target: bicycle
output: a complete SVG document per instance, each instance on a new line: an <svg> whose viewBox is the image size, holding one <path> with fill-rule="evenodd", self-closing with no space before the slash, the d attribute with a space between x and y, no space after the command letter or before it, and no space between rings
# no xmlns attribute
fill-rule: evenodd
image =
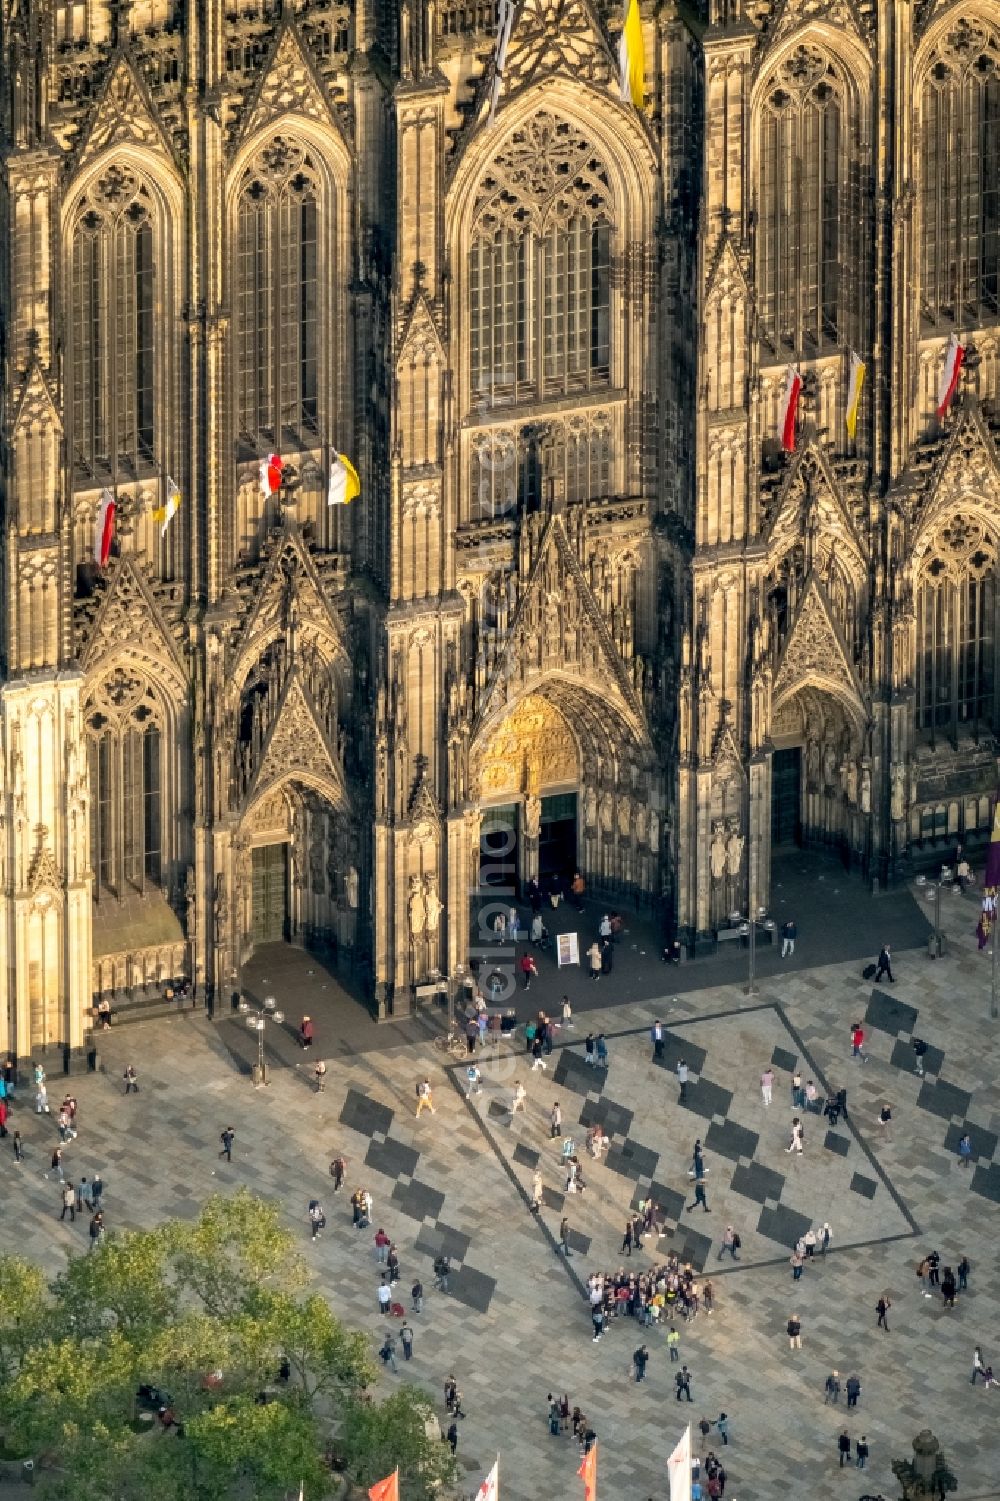
<svg viewBox="0 0 1000 1501"><path fill-rule="evenodd" d="M434 1047L438 1052L450 1054L461 1057L467 1053L467 1045L465 1039L455 1031L451 1030L447 1034L434 1037Z"/></svg>

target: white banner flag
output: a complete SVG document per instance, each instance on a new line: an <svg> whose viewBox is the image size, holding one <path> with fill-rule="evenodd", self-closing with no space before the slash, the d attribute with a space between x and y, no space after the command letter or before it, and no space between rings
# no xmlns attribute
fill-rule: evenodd
<svg viewBox="0 0 1000 1501"><path fill-rule="evenodd" d="M671 1501L691 1501L692 1475L691 1452L691 1429L689 1423L668 1460L669 1497Z"/></svg>
<svg viewBox="0 0 1000 1501"><path fill-rule="evenodd" d="M488 1475L482 1483L476 1497L476 1501L498 1501L499 1496L498 1481L498 1466L499 1462L498 1458Z"/></svg>

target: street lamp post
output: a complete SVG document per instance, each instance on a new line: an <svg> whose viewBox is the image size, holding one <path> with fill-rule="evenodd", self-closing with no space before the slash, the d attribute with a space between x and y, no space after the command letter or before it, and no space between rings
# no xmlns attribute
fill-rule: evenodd
<svg viewBox="0 0 1000 1501"><path fill-rule="evenodd" d="M264 1040L267 1021L270 1020L279 1026L284 1020L284 1013L278 1008L274 996L267 996L258 1010L252 1011L246 999L241 996L238 1009L244 1015L248 1029L256 1033L258 1044L258 1060L251 1070L254 1088L267 1084L267 1072L264 1053Z"/></svg>

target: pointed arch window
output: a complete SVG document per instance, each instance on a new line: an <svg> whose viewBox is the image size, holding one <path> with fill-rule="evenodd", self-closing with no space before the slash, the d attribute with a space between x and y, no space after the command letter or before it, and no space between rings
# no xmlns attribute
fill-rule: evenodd
<svg viewBox="0 0 1000 1501"><path fill-rule="evenodd" d="M303 146L279 136L270 142L244 176L238 196L236 235L236 349L237 411L240 434L257 446L262 442L281 447L285 434L298 438L317 429L319 398L319 352L328 336L321 328L318 267L319 183L314 163Z"/></svg>
<svg viewBox="0 0 1000 1501"><path fill-rule="evenodd" d="M471 392L477 404L494 405L599 388L609 384L611 364L611 294L613 223L607 171L588 140L569 123L543 112L512 134L493 162L478 194L469 266L471 366Z"/></svg>
<svg viewBox="0 0 1000 1501"><path fill-rule="evenodd" d="M940 733L954 741L962 729L991 730L995 720L998 595L995 542L976 519L957 516L942 531L921 569L917 593L917 729L928 732L932 740Z"/></svg>
<svg viewBox="0 0 1000 1501"><path fill-rule="evenodd" d="M90 701L86 718L91 794L90 846L95 900L112 893L122 900L129 890L143 891L148 884L159 886L162 874L164 816L163 735L159 703L152 688L141 678L119 667L104 680Z"/></svg>
<svg viewBox="0 0 1000 1501"><path fill-rule="evenodd" d="M921 91L921 166L919 191L921 215L921 313L930 324L965 323L994 317L1000 310L1000 35L976 20L961 19L935 49Z"/></svg>
<svg viewBox="0 0 1000 1501"><path fill-rule="evenodd" d="M148 188L129 168L114 164L81 201L72 232L69 314L73 460L86 476L103 476L123 468L133 472L154 458L154 409L156 400L154 314L156 287L153 202Z"/></svg>
<svg viewBox="0 0 1000 1501"><path fill-rule="evenodd" d="M806 357L829 345L842 343L846 335L841 263L854 286L862 270L856 262L856 236L847 229L848 211L845 164L847 148L844 84L837 68L819 49L802 44L780 66L765 91L759 126L758 236L757 241L758 300L762 329L776 354Z"/></svg>

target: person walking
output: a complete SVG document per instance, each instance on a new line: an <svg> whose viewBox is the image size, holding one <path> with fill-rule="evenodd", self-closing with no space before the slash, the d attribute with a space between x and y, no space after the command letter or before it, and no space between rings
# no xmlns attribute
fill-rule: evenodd
<svg viewBox="0 0 1000 1501"><path fill-rule="evenodd" d="M729 1422L727 1414L722 1411L716 1421L716 1427L724 1446L729 1444Z"/></svg>
<svg viewBox="0 0 1000 1501"><path fill-rule="evenodd" d="M470 1063L466 1071L466 1098L470 1100L474 1096L482 1094L482 1078L480 1069L474 1063Z"/></svg>
<svg viewBox="0 0 1000 1501"><path fill-rule="evenodd" d="M626 1221L620 1254L624 1254L631 1258L633 1243L633 1222L630 1216Z"/></svg>
<svg viewBox="0 0 1000 1501"><path fill-rule="evenodd" d="M869 1454L869 1448L866 1436L862 1435L860 1439L856 1442L856 1465L859 1470L865 1469Z"/></svg>
<svg viewBox="0 0 1000 1501"><path fill-rule="evenodd" d="M91 1203L95 1212L101 1208L104 1187L103 1180L99 1173L96 1173L91 1181L90 1188Z"/></svg>
<svg viewBox="0 0 1000 1501"><path fill-rule="evenodd" d="M412 1285L411 1292L412 1311L418 1316L422 1311L422 1305L424 1292L421 1281L417 1278Z"/></svg>
<svg viewBox="0 0 1000 1501"><path fill-rule="evenodd" d="M325 1091L325 1082L327 1067L325 1060L318 1060L315 1066L314 1073L315 1087L317 1093Z"/></svg>
<svg viewBox="0 0 1000 1501"><path fill-rule="evenodd" d="M845 1463L849 1463L851 1454L851 1440L847 1429L845 1428L838 1437L838 1447L840 1467L843 1468Z"/></svg>
<svg viewBox="0 0 1000 1501"><path fill-rule="evenodd" d="M531 1049L532 1061L532 1071L540 1069L544 1071L548 1069L543 1057L543 1039L541 1033L537 1031L532 1043Z"/></svg>
<svg viewBox="0 0 1000 1501"><path fill-rule="evenodd" d="M801 1154L803 1150L804 1140L804 1132L801 1122L797 1116L792 1120L790 1141L789 1145L786 1149L786 1153L796 1153Z"/></svg>
<svg viewBox="0 0 1000 1501"><path fill-rule="evenodd" d="M343 1184L346 1172L347 1161L343 1156L339 1155L331 1161L330 1168L330 1173L333 1180L333 1188L334 1192L339 1191Z"/></svg>
<svg viewBox="0 0 1000 1501"><path fill-rule="evenodd" d="M532 978L537 978L538 972L534 957L528 950L520 958L520 966L524 991L529 990Z"/></svg>
<svg viewBox="0 0 1000 1501"><path fill-rule="evenodd" d="M105 1223L102 1211L96 1210L92 1216L89 1226L89 1252L96 1252L103 1240L105 1229Z"/></svg>
<svg viewBox="0 0 1000 1501"><path fill-rule="evenodd" d="M782 946L781 955L782 960L794 954L797 927L793 919L788 919L783 925L781 931Z"/></svg>
<svg viewBox="0 0 1000 1501"><path fill-rule="evenodd" d="M561 1220L559 1234L561 1251L567 1259L572 1259L572 1254L569 1243L570 1229L568 1217L564 1216Z"/></svg>
<svg viewBox="0 0 1000 1501"><path fill-rule="evenodd" d="M387 1332L379 1353L383 1363L391 1368L394 1374L398 1374L398 1370L395 1359L395 1343L391 1333Z"/></svg>
<svg viewBox="0 0 1000 1501"><path fill-rule="evenodd" d="M432 1115L436 1114L433 1102L433 1095L430 1080L426 1077L416 1085L417 1100L416 1115L418 1119L425 1109L429 1110Z"/></svg>
<svg viewBox="0 0 1000 1501"><path fill-rule="evenodd" d="M705 1212L710 1212L706 1196L706 1181L704 1167L700 1174L696 1177L695 1184L695 1198L693 1204L686 1206L689 1210L694 1210L700 1204Z"/></svg>
<svg viewBox="0 0 1000 1501"><path fill-rule="evenodd" d="M974 1350L970 1380L970 1384L975 1385L979 1376L983 1375L985 1380L985 1365L982 1354L981 1347L977 1345Z"/></svg>
<svg viewBox="0 0 1000 1501"><path fill-rule="evenodd" d="M304 1015L300 1023L299 1032L298 1036L300 1045L303 1050L307 1050L312 1046L314 1039L314 1025L311 1018L308 1015Z"/></svg>
<svg viewBox="0 0 1000 1501"><path fill-rule="evenodd" d="M229 1163L232 1159L232 1150L235 1139L235 1129L228 1125L220 1134L220 1139L222 1142L222 1148L219 1153L219 1157L225 1157Z"/></svg>
<svg viewBox="0 0 1000 1501"><path fill-rule="evenodd" d="M521 1081L515 1080L512 1097L511 1110L511 1118L519 1111L526 1113L526 1089Z"/></svg>
<svg viewBox="0 0 1000 1501"><path fill-rule="evenodd" d="M558 1101L555 1101L550 1112L550 1139L555 1139L562 1136L562 1120L561 1107Z"/></svg>
<svg viewBox="0 0 1000 1501"><path fill-rule="evenodd" d="M308 1212L311 1230L311 1239L315 1240L325 1227L325 1216L318 1200L313 1199L309 1201Z"/></svg>
<svg viewBox="0 0 1000 1501"><path fill-rule="evenodd" d="M588 961L590 976L592 980L596 981L600 979L602 971L601 956L601 951L596 939L587 950L586 955Z"/></svg>
<svg viewBox="0 0 1000 1501"><path fill-rule="evenodd" d="M410 1361L412 1357L414 1336L412 1328L405 1320L400 1330L400 1340L403 1352L404 1360Z"/></svg>
<svg viewBox="0 0 1000 1501"><path fill-rule="evenodd" d="M792 1269L793 1281L798 1281L801 1279L804 1263L804 1258L801 1251L796 1247L789 1258Z"/></svg>
<svg viewBox="0 0 1000 1501"><path fill-rule="evenodd" d="M596 1054L597 1062L596 1066L606 1071L609 1069L609 1056L605 1034L602 1032L597 1035L596 1042Z"/></svg>
<svg viewBox="0 0 1000 1501"><path fill-rule="evenodd" d="M377 1289L377 1302L379 1314L387 1317L392 1298L391 1289L388 1280L387 1275L383 1273Z"/></svg>
<svg viewBox="0 0 1000 1501"><path fill-rule="evenodd" d="M670 1362L674 1363L679 1361L679 1354L680 1336L678 1331L675 1326L672 1326L667 1335L667 1344Z"/></svg>
<svg viewBox="0 0 1000 1501"><path fill-rule="evenodd" d="M543 1180L541 1170L537 1168L533 1172L532 1187L530 1206L531 1212L538 1213L541 1207L543 1191Z"/></svg>
<svg viewBox="0 0 1000 1501"><path fill-rule="evenodd" d="M772 1095L774 1079L773 1069L769 1066L761 1073L760 1082L762 1101L765 1107L769 1107L772 1102Z"/></svg>
<svg viewBox="0 0 1000 1501"><path fill-rule="evenodd" d="M967 1169L973 1155L973 1151L970 1134L964 1133L959 1141L957 1151L957 1157L958 1165Z"/></svg>
<svg viewBox="0 0 1000 1501"><path fill-rule="evenodd" d="M824 1389L824 1405L838 1403L841 1390L841 1384L838 1371L834 1368L826 1379Z"/></svg>
<svg viewBox="0 0 1000 1501"><path fill-rule="evenodd" d="M591 1307L592 1324L594 1329L593 1342L599 1342L603 1335L605 1322L603 1308L599 1303Z"/></svg>
<svg viewBox="0 0 1000 1501"><path fill-rule="evenodd" d="M733 1261L739 1260L738 1252L740 1244L740 1238L732 1225L727 1225L724 1231L717 1260L721 1260L726 1252L728 1251Z"/></svg>
<svg viewBox="0 0 1000 1501"><path fill-rule="evenodd" d="M445 1435L445 1440L450 1446L452 1455L456 1456L458 1441L458 1434L457 1423L453 1420L450 1424Z"/></svg>
<svg viewBox="0 0 1000 1501"><path fill-rule="evenodd" d="M572 1029L574 1028L572 1005L568 995L563 995L561 1005L561 1019L563 1028Z"/></svg>
<svg viewBox="0 0 1000 1501"><path fill-rule="evenodd" d="M13 1132L13 1147L15 1162L23 1162L23 1148L21 1136L19 1130Z"/></svg>
<svg viewBox="0 0 1000 1501"><path fill-rule="evenodd" d="M664 1030L661 1022L656 1019L651 1030L651 1039L653 1046L653 1061L662 1061L664 1056Z"/></svg>
<svg viewBox="0 0 1000 1501"><path fill-rule="evenodd" d="M958 1289L960 1292L968 1290L968 1279L971 1267L968 1257L963 1255L956 1268L958 1280Z"/></svg>
<svg viewBox="0 0 1000 1501"><path fill-rule="evenodd" d="M62 1158L62 1148L58 1144L52 1151L50 1162L50 1169L57 1177L60 1182L65 1182Z"/></svg>
<svg viewBox="0 0 1000 1501"><path fill-rule="evenodd" d="M817 1237L821 1256L825 1257L829 1248L830 1243L832 1236L831 1228L828 1222L824 1222Z"/></svg>
<svg viewBox="0 0 1000 1501"><path fill-rule="evenodd" d="M588 1032L584 1042L585 1054L585 1063L590 1066L596 1066L596 1038L592 1032Z"/></svg>
<svg viewBox="0 0 1000 1501"><path fill-rule="evenodd" d="M123 1075L126 1096L133 1092L138 1093L139 1089L136 1071L133 1065L129 1064L125 1069Z"/></svg>
<svg viewBox="0 0 1000 1501"><path fill-rule="evenodd" d="M801 1322L797 1313L793 1313L787 1323L786 1328L789 1340L789 1349L801 1349Z"/></svg>
<svg viewBox="0 0 1000 1501"><path fill-rule="evenodd" d="M676 1069L676 1074L679 1086L679 1103L683 1103L686 1099L687 1088L689 1077L689 1070L685 1059L681 1058L678 1063Z"/></svg>
<svg viewBox="0 0 1000 1501"><path fill-rule="evenodd" d="M856 1408L861 1391L861 1385L860 1380L856 1374L849 1377L846 1382L847 1408Z"/></svg>
<svg viewBox="0 0 1000 1501"><path fill-rule="evenodd" d="M890 1300L887 1294L883 1294L878 1300L876 1305L877 1319L877 1328L882 1327L887 1333L890 1332L887 1320L888 1312L891 1306Z"/></svg>
<svg viewBox="0 0 1000 1501"><path fill-rule="evenodd" d="M894 984L894 978L891 969L891 951L888 943L883 943L878 956L874 978L874 983L879 983L883 974L887 976L889 982Z"/></svg>
<svg viewBox="0 0 1000 1501"><path fill-rule="evenodd" d="M68 1182L63 1185L61 1198L62 1202L62 1209L59 1218L64 1221L68 1212L71 1222L75 1222L75 1213L76 1193L73 1184Z"/></svg>
<svg viewBox="0 0 1000 1501"><path fill-rule="evenodd" d="M683 1393L689 1403L693 1401L690 1388L691 1375L686 1364L683 1364L680 1371L675 1376L676 1400L679 1402Z"/></svg>
<svg viewBox="0 0 1000 1501"><path fill-rule="evenodd" d="M648 1348L643 1344L634 1351L633 1356L633 1364L635 1372L635 1379L637 1383L642 1382L645 1378L646 1367L648 1362L649 1356Z"/></svg>
<svg viewBox="0 0 1000 1501"><path fill-rule="evenodd" d="M793 1109L803 1108L804 1104L804 1098L801 1075L797 1070L793 1072L790 1086L791 1094L791 1105Z"/></svg>

